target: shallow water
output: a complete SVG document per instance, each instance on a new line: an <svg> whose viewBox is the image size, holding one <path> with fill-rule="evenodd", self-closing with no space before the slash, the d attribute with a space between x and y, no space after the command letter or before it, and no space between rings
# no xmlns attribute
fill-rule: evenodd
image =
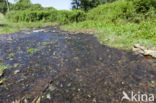
<svg viewBox="0 0 156 103"><path fill-rule="evenodd" d="M131 52L120 50L103 45L100 44L97 39L93 35L83 34L71 34L67 32L61 31L56 27L51 28L42 28L48 32L21 31L21 32L13 34L0 35L0 59L4 64L9 65L10 68L6 69L3 77L5 80L1 86L0 84L0 103L10 103L16 100L18 100L23 103L35 101L40 100L41 103L119 103L121 102L126 103L130 103L127 101L121 101L123 95L122 92L124 91L128 93L132 91L136 92L155 94L156 96L156 68L154 59L151 61L144 58Z"/></svg>

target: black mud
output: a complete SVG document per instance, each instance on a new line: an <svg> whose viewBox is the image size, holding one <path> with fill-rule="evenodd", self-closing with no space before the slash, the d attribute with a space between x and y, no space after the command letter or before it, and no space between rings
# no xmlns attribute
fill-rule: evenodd
<svg viewBox="0 0 156 103"><path fill-rule="evenodd" d="M156 94L156 69L155 60L151 61L133 53L108 47L100 44L96 38L92 35L82 34L69 34L68 32L64 32L55 27L56 28L43 28L47 31L45 32L20 31L19 33L7 35L0 35L0 61L9 66L4 72L3 78L6 80L0 86L0 103L13 103L13 101L17 102L26 103L36 103L40 101L40 103L121 103L122 95L123 90L129 94L132 91L136 92ZM123 103L129 103L128 101L124 100Z"/></svg>

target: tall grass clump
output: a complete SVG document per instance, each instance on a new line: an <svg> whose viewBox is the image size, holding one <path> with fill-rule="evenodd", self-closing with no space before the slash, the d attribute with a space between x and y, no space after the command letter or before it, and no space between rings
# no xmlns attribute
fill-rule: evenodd
<svg viewBox="0 0 156 103"><path fill-rule="evenodd" d="M6 15L9 20L15 22L35 22L39 21L52 22L56 22L56 21L60 23L61 24L65 24L74 22L78 22L83 21L85 20L85 16L86 16L85 12L78 10L72 11L60 10L62 11L54 10L32 10L34 11L28 10L23 10L21 11L12 11L8 13L6 14L8 15Z"/></svg>
<svg viewBox="0 0 156 103"><path fill-rule="evenodd" d="M11 21L16 22L34 22L44 20L49 21L47 20L52 20L52 21L56 20L57 11L55 10L50 10L52 11L46 10L41 10L37 11L39 10L35 11L27 10L24 10L20 11L12 11L8 13L7 13L6 17Z"/></svg>
<svg viewBox="0 0 156 103"><path fill-rule="evenodd" d="M85 12L84 11L76 10L70 11L64 10L60 10L62 11L58 11L57 20L60 24L66 24L76 22L80 22L85 20L86 16Z"/></svg>

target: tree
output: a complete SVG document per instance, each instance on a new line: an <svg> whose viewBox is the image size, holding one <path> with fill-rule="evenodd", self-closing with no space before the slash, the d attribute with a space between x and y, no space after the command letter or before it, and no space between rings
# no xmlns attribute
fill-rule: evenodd
<svg viewBox="0 0 156 103"><path fill-rule="evenodd" d="M91 0L81 0L81 3L80 8L85 11L87 11L91 8L92 8L91 4Z"/></svg>
<svg viewBox="0 0 156 103"><path fill-rule="evenodd" d="M93 8L98 6L98 5L108 2L112 2L116 0L73 0L71 4L72 4L72 9L78 9L82 10L87 11Z"/></svg>
<svg viewBox="0 0 156 103"><path fill-rule="evenodd" d="M30 0L16 0L16 4L13 4L11 8L13 10L25 10L31 8L32 5Z"/></svg>
<svg viewBox="0 0 156 103"><path fill-rule="evenodd" d="M80 0L73 0L71 4L72 4L72 9L79 9L80 7Z"/></svg>
<svg viewBox="0 0 156 103"><path fill-rule="evenodd" d="M71 4L72 4L72 9L80 9L85 11L89 11L88 10L101 4L102 4L102 0L73 0Z"/></svg>
<svg viewBox="0 0 156 103"><path fill-rule="evenodd" d="M27 4L31 4L31 1L29 0L17 0L17 3L22 3Z"/></svg>
<svg viewBox="0 0 156 103"><path fill-rule="evenodd" d="M5 13L7 11L7 7L6 2L5 0L0 0L0 11L1 13Z"/></svg>
<svg viewBox="0 0 156 103"><path fill-rule="evenodd" d="M32 4L30 0L16 0L16 3L11 5L11 10L28 10L26 9L33 10L40 10L44 8L39 4Z"/></svg>
<svg viewBox="0 0 156 103"><path fill-rule="evenodd" d="M9 3L8 0L6 0L7 10L10 11Z"/></svg>

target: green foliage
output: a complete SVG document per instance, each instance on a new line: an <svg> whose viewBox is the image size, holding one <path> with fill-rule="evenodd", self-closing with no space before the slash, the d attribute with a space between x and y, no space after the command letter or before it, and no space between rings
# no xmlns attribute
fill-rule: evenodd
<svg viewBox="0 0 156 103"><path fill-rule="evenodd" d="M29 28L30 26L34 27L33 25L29 25L27 24L32 24L34 22L41 22L40 25L44 22L57 22L60 24L69 24L64 26L64 28L67 28L71 30L74 29L77 31L83 30L86 31L90 30L94 30L99 33L98 34L97 36L102 43L117 47L120 47L129 48L134 44L138 43L146 45L155 45L156 43L156 26L155 28L156 22L156 0L118 0L114 2L104 3L104 4L97 7L95 7L100 4L99 3L95 4L97 3L89 4L85 5L86 2L93 2L93 0L84 1L83 5L78 4L83 2L77 2L77 6L75 6L75 9L79 9L84 10L89 12L85 13L85 12L78 10L69 11L63 10L59 11L52 8L42 8L38 5L32 7L35 9L30 9L32 6L28 8L27 6L25 9L20 8L10 12L6 15L9 20L15 22L21 23L26 22L30 22L26 24ZM4 28L4 30L8 31L9 28ZM92 9L91 10L92 6L97 8ZM27 52L30 52L34 50L31 50ZM76 1L80 1L78 0L73 0ZM21 27L20 25L17 26ZM85 7L82 6L87 6Z"/></svg>
<svg viewBox="0 0 156 103"><path fill-rule="evenodd" d="M106 3L95 8L91 10L87 13L87 16L85 21L79 23L75 23L68 25L62 27L66 30L74 31L87 32L92 29L91 33L98 32L97 36L101 42L102 43L112 46L125 48L126 49L130 49L133 45L137 43L142 44L150 46L156 45L156 9L154 5L155 0L118 0L118 1L110 3ZM149 2L146 5L142 5L145 3L143 2ZM145 8L147 9L142 9Z"/></svg>
<svg viewBox="0 0 156 103"><path fill-rule="evenodd" d="M102 4L102 0L73 0L71 4L72 4L72 9L80 9L85 11L89 11L88 10L101 4Z"/></svg>
<svg viewBox="0 0 156 103"><path fill-rule="evenodd" d="M137 14L138 13L144 13L148 12L151 8L155 8L156 10L156 0L132 0L135 6Z"/></svg>
<svg viewBox="0 0 156 103"><path fill-rule="evenodd" d="M51 7L44 7L44 10L57 10L55 8Z"/></svg>
<svg viewBox="0 0 156 103"><path fill-rule="evenodd" d="M56 13L56 11L54 10L50 11L46 10L38 10L40 11L36 10L38 11L33 10L35 11L28 10L24 10L22 11L12 11L8 13L7 12L7 16L6 14L7 18L14 22L23 22L21 21L26 22L33 22L43 20L50 19L48 18L53 15L50 15ZM53 18L55 18L54 16Z"/></svg>
<svg viewBox="0 0 156 103"><path fill-rule="evenodd" d="M99 5L103 4L103 3L115 1L116 0L72 0L72 4L71 2L72 6L72 9L78 9L82 10L87 11L93 8L98 6Z"/></svg>
<svg viewBox="0 0 156 103"><path fill-rule="evenodd" d="M16 0L18 1L14 4L9 3L11 4L9 4L10 8L11 11L15 11L24 10L29 10L33 11L42 10L54 10L54 8L52 7L44 7L46 8L43 7L39 4L32 4L30 0Z"/></svg>
<svg viewBox="0 0 156 103"><path fill-rule="evenodd" d="M10 9L15 11L16 10L29 10L27 9L32 10L40 10L44 8L39 4L33 4L29 1L31 0L19 0L17 3L13 4L10 5Z"/></svg>
<svg viewBox="0 0 156 103"><path fill-rule="evenodd" d="M32 4L31 4L30 0L19 0L16 4L12 4L11 6L11 10L24 10L30 8Z"/></svg>
<svg viewBox="0 0 156 103"><path fill-rule="evenodd" d="M61 10L63 11L58 11L57 21L61 24L66 24L75 22L79 22L84 21L86 16L84 12L82 11L77 10L71 11Z"/></svg>
<svg viewBox="0 0 156 103"><path fill-rule="evenodd" d="M105 19L106 20L112 21L113 20L118 19L116 18L121 17L127 15L131 16L132 14L133 12L134 14L134 8L132 6L132 2L115 2L113 3L108 3L100 6L96 8L91 10L88 14L87 18L90 20L99 20L101 21Z"/></svg>
<svg viewBox="0 0 156 103"><path fill-rule="evenodd" d="M57 24L58 23L44 22L45 21L31 22L32 23L28 22L20 22L16 23L8 21L4 21L2 22L8 25L6 26L0 27L0 36L2 34L11 33L18 32L22 30L31 30L33 28L38 28L50 26L56 26Z"/></svg>
<svg viewBox="0 0 156 103"><path fill-rule="evenodd" d="M97 20L101 21L104 20L111 21L115 22L118 19L125 19L131 21L133 21L137 23L145 19L153 17L154 14L155 16L155 8L150 5L148 6L149 8L147 13L146 11L146 14L141 12L141 10L139 15L138 12L139 12L138 9L140 7L136 6L140 4L136 2L138 1L136 0L118 0L118 1L111 3L107 3L97 7L97 8L91 10L88 14L87 19L92 20Z"/></svg>
<svg viewBox="0 0 156 103"><path fill-rule="evenodd" d="M1 13L5 13L7 11L7 7L6 2L5 0L0 0L0 11Z"/></svg>
<svg viewBox="0 0 156 103"><path fill-rule="evenodd" d="M60 23L61 24L65 24L75 22L79 22L84 20L85 18L85 13L82 11L77 10L73 11L69 11L61 10L63 11L51 10L35 10L33 11L29 10L26 10L22 11L12 11L8 13L7 14L7 18L14 22L34 22L39 21L56 22L56 21Z"/></svg>

